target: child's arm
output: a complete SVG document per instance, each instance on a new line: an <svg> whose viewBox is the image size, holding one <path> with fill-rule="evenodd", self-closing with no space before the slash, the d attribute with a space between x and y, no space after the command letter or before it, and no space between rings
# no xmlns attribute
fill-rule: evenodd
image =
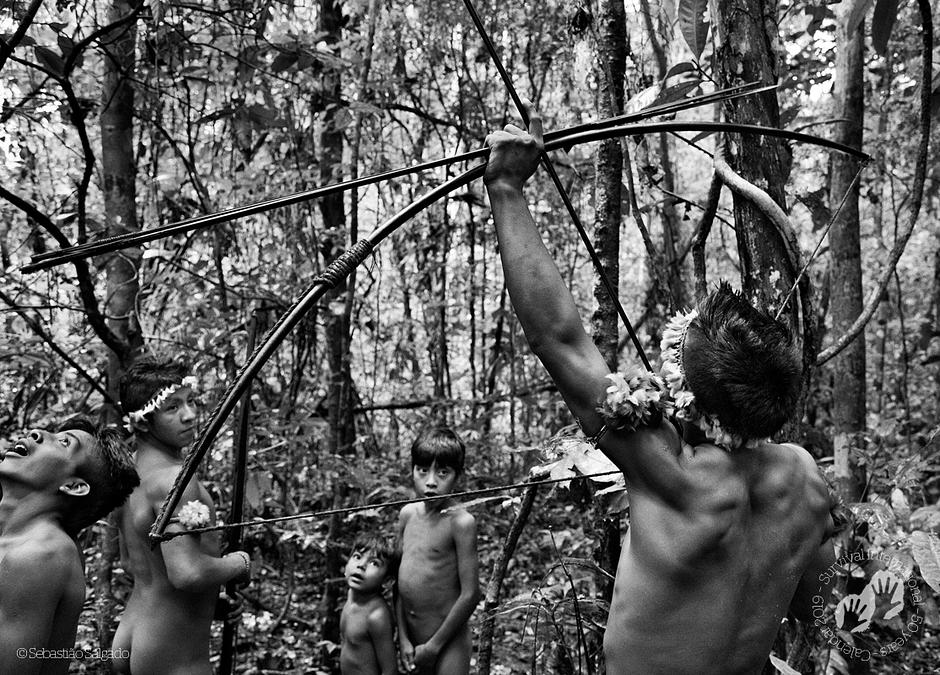
<svg viewBox="0 0 940 675"><path fill-rule="evenodd" d="M495 222L504 274L513 305L531 348L552 377L572 413L577 417L586 433L595 435L602 427L603 421L596 409L606 392L608 368L599 351L585 331L573 298L543 242L530 212L523 193L523 185L537 168L542 140L541 119L533 112L530 125L531 135L511 126L486 138L491 151L484 179L486 183ZM676 459L680 448L678 435L669 423L656 428L646 427L635 433L606 433L600 440L600 447L623 472L633 488L650 490L671 501L680 500L689 493L687 480Z"/></svg>
<svg viewBox="0 0 940 675"><path fill-rule="evenodd" d="M189 592L201 592L214 589L231 580L246 581L250 580L250 559L245 551L230 552L219 558L201 551L198 535L184 535L162 542L160 545L168 580L174 588ZM199 500L198 488L191 482L184 491L180 501L180 505ZM166 529L171 532L185 531L184 527L175 523ZM163 500L161 499L154 505L158 509ZM168 491L171 484L162 486ZM178 515L179 506L174 515Z"/></svg>
<svg viewBox="0 0 940 675"><path fill-rule="evenodd" d="M382 607L375 611L371 612L368 618L368 628L381 675L394 675L398 673L391 612L383 600Z"/></svg>
<svg viewBox="0 0 940 675"><path fill-rule="evenodd" d="M459 511L453 515L453 533L456 550L460 592L457 599L440 626L431 638L425 643L415 648L414 661L415 665L421 668L433 667L440 653L468 622L480 598L476 533L476 523L472 515L464 511Z"/></svg>

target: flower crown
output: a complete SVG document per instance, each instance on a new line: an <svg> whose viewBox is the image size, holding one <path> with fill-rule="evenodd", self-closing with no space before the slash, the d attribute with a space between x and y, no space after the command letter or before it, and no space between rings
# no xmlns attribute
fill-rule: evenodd
<svg viewBox="0 0 940 675"><path fill-rule="evenodd" d="M169 397L177 391L186 387L194 388L197 382L196 376L188 376L183 378L178 384L173 384L165 386L156 393L139 409L128 413L127 416L130 422L140 422L144 420L146 416L158 410Z"/></svg>
<svg viewBox="0 0 940 675"><path fill-rule="evenodd" d="M605 399L597 410L606 422L600 432L594 436L595 441L610 428L622 429L631 431L642 425L650 423L657 412L667 416L674 415L677 419L697 425L714 444L728 450L743 447L756 448L761 439L749 439L741 435L729 432L723 428L716 416L705 413L697 407L694 393L690 389L685 373L682 360L686 337L692 322L698 315L698 311L693 309L687 312L680 312L667 323L660 344L662 361L661 376L645 372L626 375L616 373L605 376L613 383L607 388Z"/></svg>

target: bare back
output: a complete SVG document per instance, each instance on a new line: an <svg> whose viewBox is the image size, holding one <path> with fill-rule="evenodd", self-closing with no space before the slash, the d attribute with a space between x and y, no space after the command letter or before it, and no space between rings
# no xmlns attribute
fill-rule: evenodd
<svg viewBox="0 0 940 675"><path fill-rule="evenodd" d="M181 544L182 536L151 549L148 535L178 470L178 465L172 464L165 467L140 469L141 484L132 494L120 512L119 521L122 543L122 557L128 572L133 576L134 586L115 638L114 648L130 651L130 664L114 664L120 672L131 672L135 675L154 673L181 675L207 675L212 672L209 663L210 629L219 592L218 584L197 590L183 590L171 584L164 558L165 546ZM215 510L208 492L198 481L192 481L183 500L195 497L210 507L210 522L215 522ZM219 557L219 545L216 535L185 535L195 541L201 552L214 557Z"/></svg>
<svg viewBox="0 0 940 675"><path fill-rule="evenodd" d="M829 525L827 489L807 452L798 446L770 444L730 453L706 443L693 449L685 444L678 460L691 488L681 507L644 490L631 491L630 526L619 563L605 640L608 671L620 675L681 675L685 673L727 675L759 673L770 652L781 621L790 604L802 576L817 563Z"/></svg>

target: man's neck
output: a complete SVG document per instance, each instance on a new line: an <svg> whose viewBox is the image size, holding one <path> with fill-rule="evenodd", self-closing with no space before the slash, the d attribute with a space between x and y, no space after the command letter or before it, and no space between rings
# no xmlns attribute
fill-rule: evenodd
<svg viewBox="0 0 940 675"><path fill-rule="evenodd" d="M55 523L61 527L61 516L59 500L53 495L28 490L23 485L4 483L2 487L3 495L0 501L0 536L13 536L25 530L32 525L44 519Z"/></svg>

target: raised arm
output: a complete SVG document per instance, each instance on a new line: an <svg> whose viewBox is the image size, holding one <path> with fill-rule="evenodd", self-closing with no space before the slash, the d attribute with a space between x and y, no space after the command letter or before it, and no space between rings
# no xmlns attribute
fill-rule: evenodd
<svg viewBox="0 0 940 675"><path fill-rule="evenodd" d="M596 410L609 385L607 364L586 332L572 296L542 240L523 194L523 185L537 168L542 141L542 124L537 114L532 113L529 133L511 125L488 136L487 143L491 148L485 179L495 223L504 275L512 303L533 353L540 359L560 391L569 409L589 436L598 433L604 422ZM669 423L656 428L648 428L632 434L607 433L601 440L600 447L625 474L632 487L649 490L669 499L680 499L688 487L676 458L680 449L679 437Z"/></svg>
<svg viewBox="0 0 940 675"><path fill-rule="evenodd" d="M504 276L514 309L531 348L554 380L572 413L578 418L587 433L597 432L602 423L595 409L606 388L605 377L609 371L601 355L585 331L573 298L543 242L532 217L523 193L523 185L537 167L542 140L541 120L533 113L530 126L531 135L511 125L487 138L491 153L484 178L489 196L498 238Z"/></svg>
<svg viewBox="0 0 940 675"><path fill-rule="evenodd" d="M453 533L456 550L458 574L460 589L459 595L445 618L432 637L425 643L415 647L414 664L420 668L434 667L440 653L467 624L480 598L476 526L475 520L472 515L464 511L458 511L453 517Z"/></svg>
<svg viewBox="0 0 940 675"><path fill-rule="evenodd" d="M250 577L250 559L245 551L234 551L219 557L206 553L200 548L199 535L184 535L162 542L160 545L168 580L173 587L188 592L202 592L214 589L231 580L248 581ZM200 499L195 483L191 483L184 492L179 503L184 504ZM171 532L185 531L184 527L174 524L166 529ZM155 504L158 509L162 499Z"/></svg>

